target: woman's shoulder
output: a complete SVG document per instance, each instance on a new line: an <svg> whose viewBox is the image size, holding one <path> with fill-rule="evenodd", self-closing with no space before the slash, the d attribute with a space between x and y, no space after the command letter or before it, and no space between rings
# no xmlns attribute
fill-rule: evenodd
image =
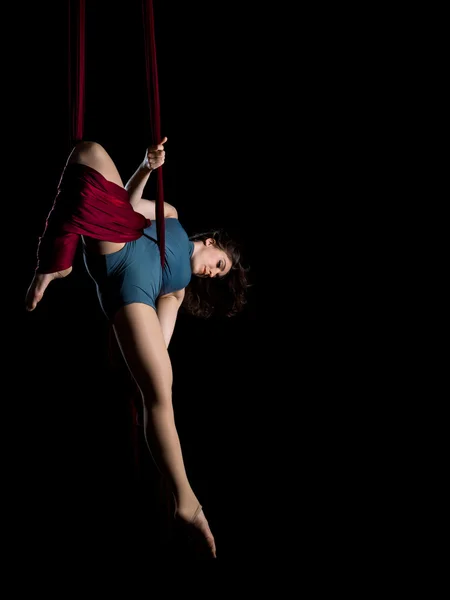
<svg viewBox="0 0 450 600"><path fill-rule="evenodd" d="M165 228L170 232L176 235L184 237L189 238L187 231L183 224L182 224L178 218L165 218Z"/></svg>
<svg viewBox="0 0 450 600"><path fill-rule="evenodd" d="M166 217L165 220L165 224L166 228L170 228L174 230L181 230L185 231L183 226L179 220L178 217Z"/></svg>

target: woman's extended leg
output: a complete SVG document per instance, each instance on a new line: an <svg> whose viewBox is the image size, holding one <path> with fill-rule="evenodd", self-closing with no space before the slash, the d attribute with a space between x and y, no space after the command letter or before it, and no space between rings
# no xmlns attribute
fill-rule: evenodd
<svg viewBox="0 0 450 600"><path fill-rule="evenodd" d="M191 534L205 545L211 554L215 555L215 546L214 539L203 511L199 510L199 503L191 487L186 473L179 439L175 424L172 401L172 369L168 352L156 311L150 306L139 303L133 303L123 307L118 311L114 320L114 330L125 361L141 393L144 407L144 427L147 444L154 460L161 473L167 480L173 492L176 504L177 518L191 529Z"/></svg>

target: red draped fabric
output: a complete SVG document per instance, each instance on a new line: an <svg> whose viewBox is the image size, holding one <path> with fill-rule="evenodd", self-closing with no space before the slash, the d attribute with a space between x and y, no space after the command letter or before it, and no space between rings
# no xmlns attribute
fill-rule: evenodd
<svg viewBox="0 0 450 600"><path fill-rule="evenodd" d="M142 234L144 229L150 225L150 220L132 209L127 190L103 177L100 173L86 165L73 163L65 168L59 183L53 206L47 218L44 233L39 242L37 271L41 273L51 273L66 269L72 265L81 234L96 239L117 242L126 242L138 239Z"/></svg>
<svg viewBox="0 0 450 600"><path fill-rule="evenodd" d="M44 232L39 241L37 272L48 273L63 270L72 265L80 234L115 242L130 241L138 238L150 222L134 212L128 202L128 195L126 191L119 192L114 184L108 186L108 182L98 174L84 172L82 178L77 180L74 174L82 172L71 167L65 170L56 195L55 201L46 221ZM69 0L68 25L69 53L68 70L70 141L72 145L83 138L85 105L85 0ZM160 110L153 8L152 0L143 0L143 10L146 74L152 136L152 143L157 144L161 139ZM162 168L156 170L157 179L156 222L161 261L164 266L165 246L163 185ZM120 205L114 200L118 194Z"/></svg>
<svg viewBox="0 0 450 600"><path fill-rule="evenodd" d="M150 112L150 121L152 136L152 144L158 144L161 139L161 122L158 79L156 48L156 42L154 22L153 0L142 0L142 9L144 29L146 76L149 108ZM165 253L164 203L162 167L156 170L157 177L156 196L156 224L161 260L161 264L164 265Z"/></svg>

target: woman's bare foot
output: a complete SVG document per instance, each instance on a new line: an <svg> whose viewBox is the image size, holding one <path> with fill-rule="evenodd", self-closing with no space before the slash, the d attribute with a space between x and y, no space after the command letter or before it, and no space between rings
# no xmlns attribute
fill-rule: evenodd
<svg viewBox="0 0 450 600"><path fill-rule="evenodd" d="M58 272L47 274L42 274L36 273L27 291L25 303L27 311L33 311L42 298L46 289L51 281L68 276L72 272L72 267Z"/></svg>

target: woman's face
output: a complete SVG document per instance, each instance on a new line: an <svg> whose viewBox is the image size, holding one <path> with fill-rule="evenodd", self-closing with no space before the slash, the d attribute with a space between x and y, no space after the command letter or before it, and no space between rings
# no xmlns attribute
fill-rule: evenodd
<svg viewBox="0 0 450 600"><path fill-rule="evenodd" d="M224 277L230 270L232 265L231 260L226 253L217 246L213 237L198 243L191 258L191 265L192 273L199 277Z"/></svg>

